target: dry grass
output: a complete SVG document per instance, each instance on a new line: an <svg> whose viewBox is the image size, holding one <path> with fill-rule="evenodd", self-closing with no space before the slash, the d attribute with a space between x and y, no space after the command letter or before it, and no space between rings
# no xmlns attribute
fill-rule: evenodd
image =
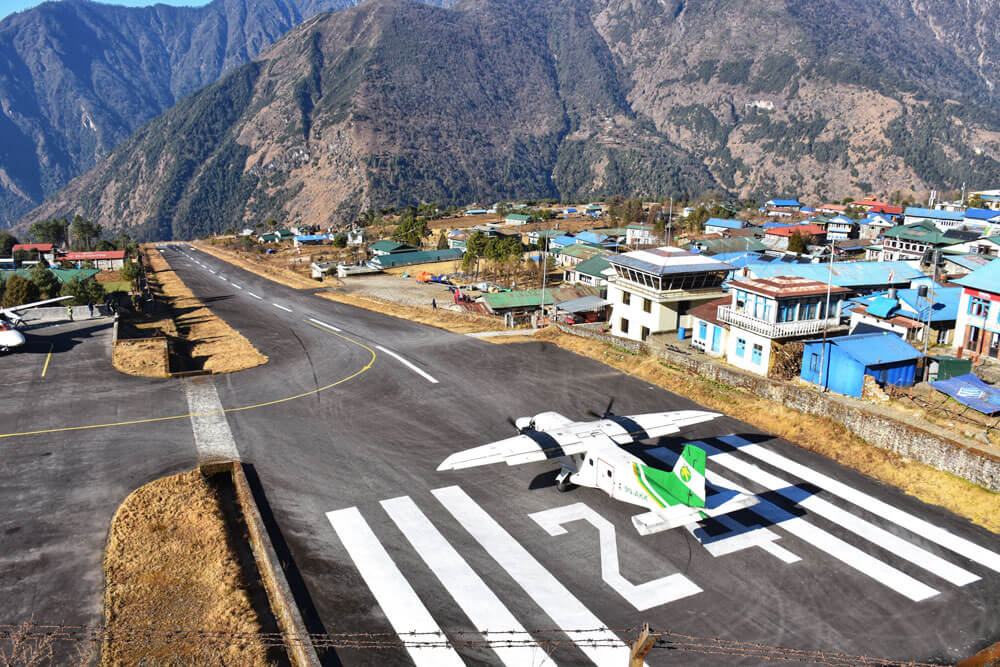
<svg viewBox="0 0 1000 667"><path fill-rule="evenodd" d="M176 335L192 345L190 353L193 359L202 360L201 367L213 373L223 373L239 371L267 363L268 358L255 349L248 340L213 313L188 289L155 248L147 247L143 249L147 256L153 273L149 275L150 283L159 298L166 303L174 314L174 322L176 326Z"/></svg>
<svg viewBox="0 0 1000 667"><path fill-rule="evenodd" d="M107 628L146 628L251 633L262 631L241 573L239 559L230 546L219 496L200 471L193 471L157 480L133 492L120 506L112 521L104 564L106 588L105 611ZM209 664L268 665L265 647L256 642L195 644L158 642L155 638L149 643L105 643L101 664Z"/></svg>
<svg viewBox="0 0 1000 667"><path fill-rule="evenodd" d="M531 338L554 343L564 349L599 361L650 383L686 397L706 407L750 424L764 432L772 434L902 490L926 503L941 506L995 532L1000 533L1000 495L950 474L871 445L849 432L845 427L828 419L807 415L775 403L665 365L652 356L624 353L600 341L572 336L551 327ZM519 337L490 339L496 343L519 342Z"/></svg>
<svg viewBox="0 0 1000 667"><path fill-rule="evenodd" d="M197 249L245 270L283 285L296 289L315 289L324 285L322 283L288 268L276 265L276 261L271 259L267 256L242 252L213 245L209 243L198 241L191 244ZM308 268L307 262L304 267Z"/></svg>
<svg viewBox="0 0 1000 667"><path fill-rule="evenodd" d="M471 313L441 309L435 310L428 308L400 304L379 299L375 297L356 294L347 294L340 292L323 292L320 296L335 301L419 323L426 324L457 333L474 333L499 330L503 328L503 322L499 318Z"/></svg>
<svg viewBox="0 0 1000 667"><path fill-rule="evenodd" d="M170 373L168 360L164 348L166 342L164 338L121 339L114 344L112 355L112 365L119 371L127 374L148 377L168 377Z"/></svg>

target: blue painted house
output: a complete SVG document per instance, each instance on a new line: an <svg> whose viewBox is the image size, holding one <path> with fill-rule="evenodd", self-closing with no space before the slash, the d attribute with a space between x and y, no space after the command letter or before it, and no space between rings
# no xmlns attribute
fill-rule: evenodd
<svg viewBox="0 0 1000 667"><path fill-rule="evenodd" d="M861 334L818 340L805 341L800 377L806 381L844 395L861 397L865 375L872 376L879 385L911 386L916 382L918 361L923 357L922 353L907 343L898 334L885 332Z"/></svg>

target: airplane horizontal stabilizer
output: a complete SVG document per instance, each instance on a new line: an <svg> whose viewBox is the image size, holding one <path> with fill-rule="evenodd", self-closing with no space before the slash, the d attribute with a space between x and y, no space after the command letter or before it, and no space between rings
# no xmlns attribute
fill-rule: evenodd
<svg viewBox="0 0 1000 667"><path fill-rule="evenodd" d="M727 489L723 492L709 496L706 507L696 508L683 505L676 505L632 517L633 524L640 535L648 535L668 530L699 521L703 519L720 516L756 505L760 499L755 495L746 494Z"/></svg>

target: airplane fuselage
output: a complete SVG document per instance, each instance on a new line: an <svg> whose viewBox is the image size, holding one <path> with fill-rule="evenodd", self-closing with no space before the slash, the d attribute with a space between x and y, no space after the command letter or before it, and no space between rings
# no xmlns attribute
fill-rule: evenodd
<svg viewBox="0 0 1000 667"><path fill-rule="evenodd" d="M23 334L11 325L7 323L0 323L0 351L7 351L21 346L25 344L25 338Z"/></svg>
<svg viewBox="0 0 1000 667"><path fill-rule="evenodd" d="M644 488L636 467L642 464L641 460L616 446L612 446L589 451L584 455L571 456L571 461L564 462L564 471L569 471L567 479L572 484L602 490L613 499L653 510L662 508L662 504L654 500Z"/></svg>

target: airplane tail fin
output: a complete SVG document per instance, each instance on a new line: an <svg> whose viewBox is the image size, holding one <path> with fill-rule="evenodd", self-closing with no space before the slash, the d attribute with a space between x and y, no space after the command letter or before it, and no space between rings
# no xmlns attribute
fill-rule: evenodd
<svg viewBox="0 0 1000 667"><path fill-rule="evenodd" d="M688 444L684 448L673 469L673 474L681 481L688 492L701 501L697 506L705 506L705 480L706 454L704 450L696 446Z"/></svg>
<svg viewBox="0 0 1000 667"><path fill-rule="evenodd" d="M669 472L640 464L642 474L640 480L652 496L664 506L684 505L697 508L705 508L705 470L706 456L704 450L692 445L686 445L673 470Z"/></svg>

